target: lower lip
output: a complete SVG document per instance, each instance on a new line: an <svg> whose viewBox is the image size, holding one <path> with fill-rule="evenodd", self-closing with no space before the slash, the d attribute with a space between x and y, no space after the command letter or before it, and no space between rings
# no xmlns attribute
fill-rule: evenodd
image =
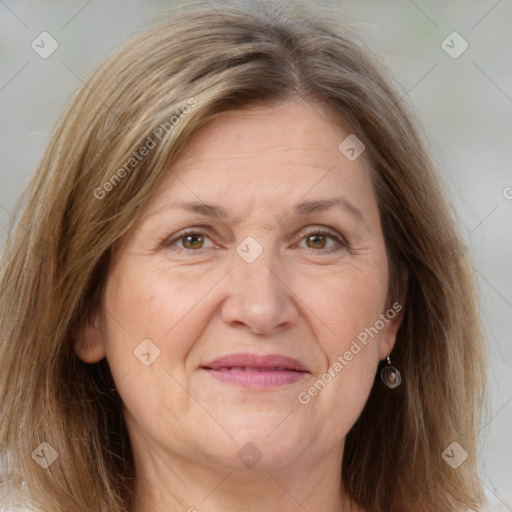
<svg viewBox="0 0 512 512"><path fill-rule="evenodd" d="M302 372L290 370L271 371L245 370L222 370L204 369L211 375L218 380L238 385L243 387L255 389L267 389L297 382L304 378L307 372Z"/></svg>

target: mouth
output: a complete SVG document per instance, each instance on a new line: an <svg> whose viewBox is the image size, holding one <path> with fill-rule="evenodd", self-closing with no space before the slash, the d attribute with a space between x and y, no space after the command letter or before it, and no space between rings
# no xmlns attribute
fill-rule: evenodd
<svg viewBox="0 0 512 512"><path fill-rule="evenodd" d="M299 371L284 367L275 367L271 368L259 367L248 367L234 366L232 367L225 367L216 369L204 367L207 369L213 369L217 371L228 371L232 370L241 371L249 371L256 372L254 371L263 372L287 371Z"/></svg>
<svg viewBox="0 0 512 512"><path fill-rule="evenodd" d="M275 354L273 355L261 356L250 354L234 354L214 360L200 367L219 381L252 389L266 389L295 383L303 379L309 372L299 360Z"/></svg>

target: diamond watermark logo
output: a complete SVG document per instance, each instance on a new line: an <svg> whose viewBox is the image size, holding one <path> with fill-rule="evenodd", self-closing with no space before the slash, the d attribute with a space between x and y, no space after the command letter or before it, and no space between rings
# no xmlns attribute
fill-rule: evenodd
<svg viewBox="0 0 512 512"><path fill-rule="evenodd" d="M456 469L464 463L468 457L468 454L460 444L456 442L452 442L442 453L443 460L454 469Z"/></svg>
<svg viewBox="0 0 512 512"><path fill-rule="evenodd" d="M455 31L450 34L442 41L441 46L444 51L453 59L457 59L466 51L469 46L468 42L457 32Z"/></svg>
<svg viewBox="0 0 512 512"><path fill-rule="evenodd" d="M47 59L58 49L59 45L57 41L47 32L44 31L37 36L31 43L31 48L43 59Z"/></svg>
<svg viewBox="0 0 512 512"><path fill-rule="evenodd" d="M135 357L145 366L149 366L160 356L161 352L157 345L153 343L151 339L145 339L135 348L134 353Z"/></svg>
<svg viewBox="0 0 512 512"><path fill-rule="evenodd" d="M365 150L365 145L355 134L351 134L343 140L338 147L339 151L350 161L355 161Z"/></svg>
<svg viewBox="0 0 512 512"><path fill-rule="evenodd" d="M53 447L47 442L43 442L33 451L31 455L34 461L44 469L47 469L60 456Z"/></svg>
<svg viewBox="0 0 512 512"><path fill-rule="evenodd" d="M263 250L262 246L251 236L248 236L237 246L236 251L239 256L245 261L250 264L252 263L262 254Z"/></svg>
<svg viewBox="0 0 512 512"><path fill-rule="evenodd" d="M262 452L251 442L247 442L237 453L237 457L243 465L250 469L260 460L262 456Z"/></svg>

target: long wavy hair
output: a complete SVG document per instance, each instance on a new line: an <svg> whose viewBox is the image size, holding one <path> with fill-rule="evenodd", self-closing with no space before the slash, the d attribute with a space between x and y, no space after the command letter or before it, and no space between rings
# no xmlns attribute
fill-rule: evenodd
<svg viewBox="0 0 512 512"><path fill-rule="evenodd" d="M479 508L483 495L477 469L477 437L485 385L485 354L473 276L458 228L416 119L404 102L402 93L368 48L337 15L308 7L237 6L207 2L179 10L140 33L102 62L77 94L56 127L41 162L18 207L20 224L11 227L4 246L0 279L0 456L3 463L2 486L12 499L20 492L36 510L56 512L125 512L132 509L135 470L120 398L109 392L111 377L106 361L85 365L74 351L74 335L96 309L117 242L134 223L140 210L199 127L223 112L298 98L328 109L333 122L350 129L366 146L390 263L391 297L405 292L404 317L391 358L403 375L402 385L391 392L377 377L365 408L346 438L340 486L360 505L376 512L446 512ZM454 441L468 454L467 460L455 470L441 455ZM150 135L156 146L139 158ZM399 278L405 272L409 275L406 287Z"/></svg>

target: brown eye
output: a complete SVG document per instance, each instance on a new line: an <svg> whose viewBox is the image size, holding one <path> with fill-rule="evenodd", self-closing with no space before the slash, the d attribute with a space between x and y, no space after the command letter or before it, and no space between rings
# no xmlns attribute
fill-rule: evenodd
<svg viewBox="0 0 512 512"><path fill-rule="evenodd" d="M202 248L203 242L204 244L204 239L203 235L197 234L190 234L180 238L183 242L183 247L186 249L193 249Z"/></svg>
<svg viewBox="0 0 512 512"><path fill-rule="evenodd" d="M308 247L310 248L317 249L322 249L325 247L326 243L326 239L325 235L321 234L312 234L314 235L309 235L307 238ZM308 244L311 243L311 245Z"/></svg>
<svg viewBox="0 0 512 512"><path fill-rule="evenodd" d="M172 238L169 238L163 241L163 246L181 252L186 251L190 252L194 251L198 252L201 250L215 247L215 244L211 241L210 237L198 231L193 231L191 230L177 235Z"/></svg>
<svg viewBox="0 0 512 512"><path fill-rule="evenodd" d="M313 252L328 253L342 250L348 248L348 244L343 237L326 231L316 230L311 230L302 237L301 243L305 241L307 249Z"/></svg>

